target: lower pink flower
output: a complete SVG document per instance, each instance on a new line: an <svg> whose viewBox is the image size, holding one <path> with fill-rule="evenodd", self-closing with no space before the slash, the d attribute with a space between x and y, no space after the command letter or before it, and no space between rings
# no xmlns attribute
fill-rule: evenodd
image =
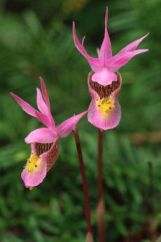
<svg viewBox="0 0 161 242"><path fill-rule="evenodd" d="M11 95L23 110L28 114L34 117L46 126L45 127L37 129L33 131L25 138L25 142L31 145L31 154L22 172L21 176L24 183L26 187L31 188L37 186L42 183L48 172L54 165L58 157L59 153L59 138L68 136L75 128L77 124L80 120L87 112L83 112L79 114L75 115L61 123L60 125L56 125L53 117L51 113L49 96L48 95L45 83L42 78L40 79L41 89L37 89L37 103L38 111L29 104L19 97L12 92Z"/></svg>

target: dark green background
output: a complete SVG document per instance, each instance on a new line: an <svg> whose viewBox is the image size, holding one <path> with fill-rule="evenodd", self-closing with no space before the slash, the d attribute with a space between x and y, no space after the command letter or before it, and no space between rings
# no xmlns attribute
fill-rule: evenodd
<svg viewBox="0 0 161 242"><path fill-rule="evenodd" d="M107 212L106 217L108 242L125 241L136 242L155 241L161 231L161 74L161 19L160 14L161 0L111 0L107 1L101 0L38 0L0 0L0 7L0 242L80 242L85 241L85 221L83 211L83 197L81 189L81 179L74 141L72 135L61 141L60 156L55 168L50 171L44 183L31 191L25 189L20 178L20 174L30 153L30 147L24 143L24 138L31 130L41 126L38 122L25 114L9 96L10 91L14 92L35 106L35 88L39 85L38 76L42 76L46 81L51 99L54 116L58 123L74 114L83 111L88 107L90 100L87 87L87 75L90 69L83 57L78 53L74 46L71 33L71 26L74 19L77 24L77 29L80 36L86 35L85 45L92 55L96 56L96 48L100 46L103 37L105 6L109 5L109 30L113 47L113 53L116 53L129 42L149 32L151 33L141 46L150 50L149 52L135 57L128 65L121 69L123 84L120 96L120 101L122 108L122 117L120 125L114 130L109 131L104 134L104 192ZM95 210L97 193L96 189L97 171L96 161L97 151L97 131L84 118L79 125L81 139L87 171L91 202L93 228L96 239L96 225Z"/></svg>

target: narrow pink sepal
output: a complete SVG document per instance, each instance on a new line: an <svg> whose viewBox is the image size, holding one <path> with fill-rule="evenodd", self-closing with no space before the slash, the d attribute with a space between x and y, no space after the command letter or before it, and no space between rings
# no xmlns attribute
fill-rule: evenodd
<svg viewBox="0 0 161 242"><path fill-rule="evenodd" d="M36 118L42 123L47 126L49 125L49 121L45 115L39 112L29 104L25 101L15 94L14 93L10 93L11 96L23 110L25 112L31 116L35 117Z"/></svg>
<svg viewBox="0 0 161 242"><path fill-rule="evenodd" d="M52 143L56 141L57 137L57 133L52 130L52 131L47 128L40 128L38 129L37 129L29 133L25 139L25 142L28 143Z"/></svg>
<svg viewBox="0 0 161 242"><path fill-rule="evenodd" d="M42 159L40 162L41 162L39 169L37 172L32 172L32 173L27 171L27 170L25 167L21 174L21 177L26 187L33 187L37 186L41 183L42 183L47 174L47 166L46 161L45 163Z"/></svg>
<svg viewBox="0 0 161 242"><path fill-rule="evenodd" d="M104 38L99 52L99 59L103 61L104 65L106 65L107 59L111 57L112 55L112 50L110 38L108 32L107 26L108 20L108 7L106 7L105 22Z"/></svg>
<svg viewBox="0 0 161 242"><path fill-rule="evenodd" d="M96 58L94 58L90 56L89 55L85 49L83 45L84 39L84 37L82 42L82 44L79 40L76 33L75 22L73 22L73 30L72 28L73 38L75 46L79 52L83 55L88 62L92 69L95 71L99 68L100 68L101 65L99 60Z"/></svg>
<svg viewBox="0 0 161 242"><path fill-rule="evenodd" d="M84 115L88 113L87 112L88 111L83 112L79 114L75 115L61 123L62 124L58 125L57 129L58 131L58 135L61 137L65 137L69 135L76 127L77 124Z"/></svg>
<svg viewBox="0 0 161 242"><path fill-rule="evenodd" d="M118 70L123 66L127 64L133 57L137 55L148 51L148 49L138 49L140 50L136 50L129 52L127 52L119 53L114 56L108 60L108 64L110 67L111 68L116 71L117 70Z"/></svg>
<svg viewBox="0 0 161 242"><path fill-rule="evenodd" d="M42 77L39 77L40 81L41 89L43 96L43 98L45 102L49 109L50 111L50 101L47 90L45 82Z"/></svg>
<svg viewBox="0 0 161 242"><path fill-rule="evenodd" d="M149 34L150 33L147 34L140 38L130 43L125 47L118 52L118 54L121 53L132 51L136 49L141 43Z"/></svg>
<svg viewBox="0 0 161 242"><path fill-rule="evenodd" d="M36 112L38 111L25 101L15 94L11 92L10 94L11 96L18 104L23 110L25 112L30 115L34 117L36 117Z"/></svg>
<svg viewBox="0 0 161 242"><path fill-rule="evenodd" d="M97 128L101 129L102 130L107 130L112 129L118 126L119 123L121 118L121 109L120 105L117 100L116 102L116 106L112 112L106 117L102 116L99 112L96 106L95 101L93 98L92 100L89 107L88 112L88 120L91 124Z"/></svg>

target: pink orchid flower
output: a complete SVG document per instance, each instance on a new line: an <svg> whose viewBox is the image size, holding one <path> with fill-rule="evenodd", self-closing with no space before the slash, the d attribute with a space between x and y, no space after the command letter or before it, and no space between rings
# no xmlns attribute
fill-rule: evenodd
<svg viewBox="0 0 161 242"><path fill-rule="evenodd" d="M98 52L98 58L94 58L89 55L84 47L84 37L81 43L77 36L75 27L75 23L73 23L73 37L74 43L79 52L83 55L89 64L92 70L88 77L88 82L89 92L92 98L88 111L88 121L98 128L102 130L106 130L111 129L115 127L119 124L121 116L121 110L120 105L118 101L118 96L121 86L121 77L118 71L121 67L125 65L135 56L144 52L148 51L148 49L143 49L135 50L147 35L144 36L134 41L129 44L115 55L112 57L112 51L111 44L107 28L108 16L108 8L106 8L105 23L104 38L100 49Z"/></svg>
<svg viewBox="0 0 161 242"><path fill-rule="evenodd" d="M76 127L76 126L79 121L87 112L83 112L77 115L75 115L61 123L60 125L56 126L54 119L51 113L49 96L48 95L45 83L42 78L41 80L40 78L41 90L37 88L37 103L38 111L29 104L13 93L10 94L13 98L26 113L34 117L42 123L45 127L37 129L33 131L25 138L25 142L31 145L31 154L22 172L21 176L24 183L26 187L31 188L39 185L43 181L47 174L47 173L55 163L58 157L59 138L68 136Z"/></svg>

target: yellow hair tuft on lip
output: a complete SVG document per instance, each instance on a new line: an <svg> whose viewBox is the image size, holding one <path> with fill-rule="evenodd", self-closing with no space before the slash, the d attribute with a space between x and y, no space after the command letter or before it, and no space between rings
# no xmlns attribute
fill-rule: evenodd
<svg viewBox="0 0 161 242"><path fill-rule="evenodd" d="M110 98L101 98L96 101L96 105L100 113L105 117L107 117L109 114L114 108L115 107L114 100Z"/></svg>
<svg viewBox="0 0 161 242"><path fill-rule="evenodd" d="M29 173L31 173L37 171L38 171L40 164L40 159L37 155L33 155L33 153L27 161L27 163L25 167Z"/></svg>

